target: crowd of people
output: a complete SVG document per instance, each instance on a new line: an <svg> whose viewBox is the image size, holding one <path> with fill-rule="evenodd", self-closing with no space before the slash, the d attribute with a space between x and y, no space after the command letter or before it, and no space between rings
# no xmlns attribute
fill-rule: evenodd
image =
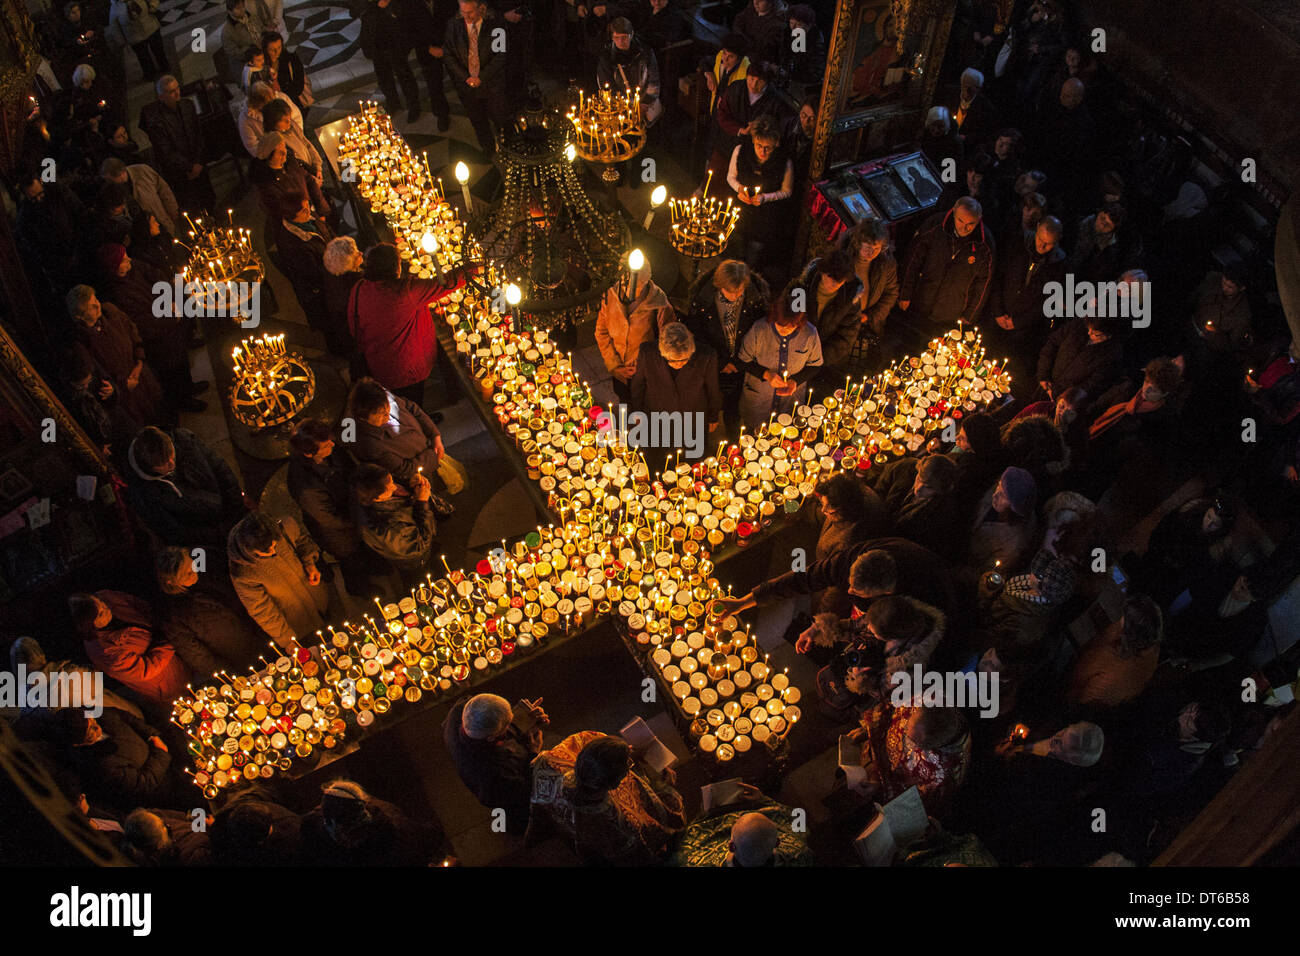
<svg viewBox="0 0 1300 956"><path fill-rule="evenodd" d="M744 209L730 247L679 295L656 284L649 264L610 287L595 310L595 340L615 397L634 410L699 416L710 436L736 435L910 353L959 324L979 329L991 355L1007 355L1014 385L1006 403L963 417L915 455L820 482L811 505L814 560L726 602L731 613L795 601L789 641L819 667L809 705L861 750L860 771L827 780L830 836L810 841L793 827L791 811L756 789L689 822L671 772L657 772L622 739L587 730L544 745L545 712L485 693L456 703L442 728L447 753L469 791L531 845L559 838L585 863L786 866L844 849L883 803L917 786L932 824L924 860L1089 862L1111 849L1145 862L1160 845L1153 833L1188 810L1269 732L1271 711L1239 695L1269 628L1267 608L1300 573L1295 534L1271 555L1252 553L1246 514L1289 528L1300 514L1300 373L1259 299L1260 263L1210 260L1209 200L1190 174L1191 154L1135 141L1119 107L1121 90L1052 0L1024 10L1009 57L991 57L988 22L954 40L962 69L951 103L930 108L915 144L936 166L955 159L959 173L927 216L898 225L866 218L800 264L790 254L795 216L805 197L828 10L750 0L698 68L712 95L707 163L714 187ZM151 288L174 275L183 214L214 210L206 137L161 44L155 1L114 0L111 12L73 1L41 28L61 89L27 123L16 227L67 407L122 472L125 499L151 547L153 588L68 593L67 611L81 654L52 663L31 636L12 643L10 664L53 673L103 672L111 693L98 720L69 709L17 714L15 727L48 758L83 814L141 864L431 863L449 856L438 824L336 779L304 815L257 790L217 811L207 835L189 826L196 792L181 772L185 740L169 722L171 701L185 690L337 620L342 593L395 599L434 569L439 521L452 514L449 461L436 421L422 405L438 349L429 307L465 282L462 273L415 279L388 242L362 250L344 229L306 118L314 101L310 80L267 0L227 0L221 42L229 85L244 91L235 121L264 217L260 235L327 350L350 366L351 390L337 418L297 421L289 441L288 487L299 514L260 510L227 462L177 421L205 406L189 358L203 333L179 306L158 311ZM449 128L449 85L489 156L512 89L538 75L641 89L655 151L676 148L661 132L676 79L661 72L670 48L693 36L692 18L672 0L625 3L370 0L361 15L361 44L391 113L422 114L414 52L440 132ZM999 688L996 716L894 700L892 675L916 668L983 675ZM137 119L153 155L138 152L125 115L124 44L157 94ZM1135 524L1188 476L1203 490L1163 515L1145 547L1121 551L1121 523ZM1044 303L1065 279L1114 285L1053 314ZM1103 805L1118 823L1104 841L1087 826L1087 809ZM1258 423L1258 435L1242 440L1242 416Z"/></svg>

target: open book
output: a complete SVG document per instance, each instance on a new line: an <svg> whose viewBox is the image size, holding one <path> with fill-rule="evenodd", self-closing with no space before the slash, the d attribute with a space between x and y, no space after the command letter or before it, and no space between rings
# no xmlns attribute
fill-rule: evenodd
<svg viewBox="0 0 1300 956"><path fill-rule="evenodd" d="M724 807L737 801L743 795L742 784L742 778L731 778L701 786L702 802L702 812L707 812L716 807Z"/></svg>
<svg viewBox="0 0 1300 956"><path fill-rule="evenodd" d="M659 772L671 767L677 762L677 758L672 752L654 733L646 722L641 717L636 717L620 730L620 734L642 760Z"/></svg>
<svg viewBox="0 0 1300 956"><path fill-rule="evenodd" d="M867 780L867 773L861 762L861 746L847 736L842 735L839 739L837 760L839 768L845 772L849 789L856 789Z"/></svg>
<svg viewBox="0 0 1300 956"><path fill-rule="evenodd" d="M854 841L854 848L866 866L891 866L897 854L922 838L928 828L928 818L917 787L913 786L888 803L880 807L879 812Z"/></svg>

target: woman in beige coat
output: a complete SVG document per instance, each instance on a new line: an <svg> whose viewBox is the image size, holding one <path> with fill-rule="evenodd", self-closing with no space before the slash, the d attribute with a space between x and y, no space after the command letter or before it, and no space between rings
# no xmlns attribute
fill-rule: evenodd
<svg viewBox="0 0 1300 956"><path fill-rule="evenodd" d="M230 576L236 592L251 617L280 647L287 647L292 637L303 639L325 627L329 600L328 586L323 582L318 566L320 550L312 539L292 517L275 518L260 514L252 514L240 521L230 533L228 548Z"/></svg>
<svg viewBox="0 0 1300 956"><path fill-rule="evenodd" d="M621 402L631 405L630 383L636 371L638 353L642 344L656 338L662 326L675 320L675 314L665 294L652 280L648 260L634 276L629 271L619 284L608 289L601 301L596 323L595 336L606 367L611 374L614 391Z"/></svg>

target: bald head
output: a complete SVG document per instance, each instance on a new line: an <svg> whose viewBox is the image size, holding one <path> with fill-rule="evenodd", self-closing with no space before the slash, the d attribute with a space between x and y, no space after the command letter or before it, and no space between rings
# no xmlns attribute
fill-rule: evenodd
<svg viewBox="0 0 1300 956"><path fill-rule="evenodd" d="M757 867L766 865L770 862L779 843L780 833L779 828L767 817L760 813L749 813L740 817L732 827L730 844L735 864L742 867Z"/></svg>

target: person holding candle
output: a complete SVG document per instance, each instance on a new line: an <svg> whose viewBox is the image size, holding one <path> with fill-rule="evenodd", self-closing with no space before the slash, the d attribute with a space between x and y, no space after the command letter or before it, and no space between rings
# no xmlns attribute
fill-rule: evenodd
<svg viewBox="0 0 1300 956"><path fill-rule="evenodd" d="M899 290L899 308L906 312L915 337L923 342L938 332L944 332L960 323L975 323L980 317L991 288L995 249L992 234L985 226L981 204L971 197L962 197L947 211L936 215L921 225L913 240Z"/></svg>
<svg viewBox="0 0 1300 956"><path fill-rule="evenodd" d="M649 413L660 412L697 416L706 424L709 436L716 437L722 414L722 396L718 382L716 354L706 345L698 345L686 324L674 321L662 326L658 342L647 342L641 346L636 372L631 382L631 405L633 409ZM697 458L703 457L707 437L701 437Z"/></svg>
<svg viewBox="0 0 1300 956"><path fill-rule="evenodd" d="M819 373L822 365L821 345L816 328L808 320L807 311L797 311L792 300L793 286L788 286L773 304L768 318L755 324L746 335L737 354L738 365L746 372L740 402L740 419L748 430L757 431L763 428L771 415L792 412L807 392L807 383Z"/></svg>
<svg viewBox="0 0 1300 956"><path fill-rule="evenodd" d="M1038 491L1032 475L1024 469L1013 467L1006 469L977 505L965 563L979 573L999 564L1007 573L1019 569L1031 544L1036 541L1037 521L1035 507Z"/></svg>
<svg viewBox="0 0 1300 956"><path fill-rule="evenodd" d="M782 128L790 114L774 82L778 75L778 69L772 62L758 61L750 64L742 82L738 80L730 84L719 99L712 130L712 149L708 166L719 178L725 174L731 155L749 134L753 123L761 116L766 116L773 120L778 129Z"/></svg>
<svg viewBox="0 0 1300 956"><path fill-rule="evenodd" d="M432 419L418 404L385 388L373 379L366 378L356 382L349 400L349 410L356 427L356 442L352 452L358 461L380 464L400 483L413 492L420 477L441 482L436 476L445 452L440 434ZM437 495L431 495L430 502L436 516L447 517L455 508Z"/></svg>
<svg viewBox="0 0 1300 956"><path fill-rule="evenodd" d="M748 135L731 152L726 179L741 209L738 226L732 235L732 246L755 270L764 271L789 232L780 225L789 212L794 189L794 170L791 158L781 143L779 128L771 116L761 115L748 125Z"/></svg>
<svg viewBox="0 0 1300 956"><path fill-rule="evenodd" d="M255 512L242 520L230 533L228 549L230 576L236 592L250 616L281 648L287 647L296 635L308 635L325 628L330 604L330 592L319 570L320 552L318 546L292 517L277 518Z"/></svg>
<svg viewBox="0 0 1300 956"><path fill-rule="evenodd" d="M395 483L390 472L378 464L365 463L358 466L353 477L355 499L354 520L360 530L362 541L380 558L386 561L396 570L404 589L414 589L426 573L436 541L436 519L430 503L431 489L428 479L420 471L414 476L410 492Z"/></svg>
<svg viewBox="0 0 1300 956"><path fill-rule="evenodd" d="M656 338L663 326L674 320L674 312L664 292L653 282L650 263L647 258L635 274L629 270L602 297L596 320L595 337L606 367L611 374L611 384L618 399L625 404L631 403L630 384L637 371L638 357L643 344Z"/></svg>
<svg viewBox="0 0 1300 956"><path fill-rule="evenodd" d="M826 256L813 259L804 269L796 282L803 291L808 321L816 327L822 348L823 370L817 380L817 392L832 392L845 381L850 357L856 345L861 330L860 309L857 300L861 292L861 284L854 273L852 260L845 249L832 249Z"/></svg>
<svg viewBox="0 0 1300 956"><path fill-rule="evenodd" d="M689 292L684 320L698 343L710 346L716 355L719 368L719 382L728 414L734 414L739 398L743 377L737 358L741 343L752 326L766 315L770 307L771 293L767 281L753 271L742 260L726 259L710 270L704 272L696 279Z"/></svg>
<svg viewBox="0 0 1300 956"><path fill-rule="evenodd" d="M613 866L645 866L659 863L686 822L680 794L673 788L671 770L661 774L637 758L625 740L595 732L579 732L568 737L555 747L540 753L533 764L532 809L527 841L534 844L549 832L557 832L569 840L585 864Z"/></svg>
<svg viewBox="0 0 1300 956"><path fill-rule="evenodd" d="M436 330L429 306L462 286L465 278L458 272L447 273L436 279L420 279L402 275L402 259L394 245L381 242L366 252L363 279L352 288L347 307L349 328L368 373L393 392L418 405L423 399L425 382L433 370L437 349Z"/></svg>
<svg viewBox="0 0 1300 956"><path fill-rule="evenodd" d="M455 703L442 725L443 740L462 782L485 808L504 808L506 832L521 837L528 828L532 780L532 763L542 746L542 728L550 722L538 701L517 717L506 699L493 694L479 694Z"/></svg>

